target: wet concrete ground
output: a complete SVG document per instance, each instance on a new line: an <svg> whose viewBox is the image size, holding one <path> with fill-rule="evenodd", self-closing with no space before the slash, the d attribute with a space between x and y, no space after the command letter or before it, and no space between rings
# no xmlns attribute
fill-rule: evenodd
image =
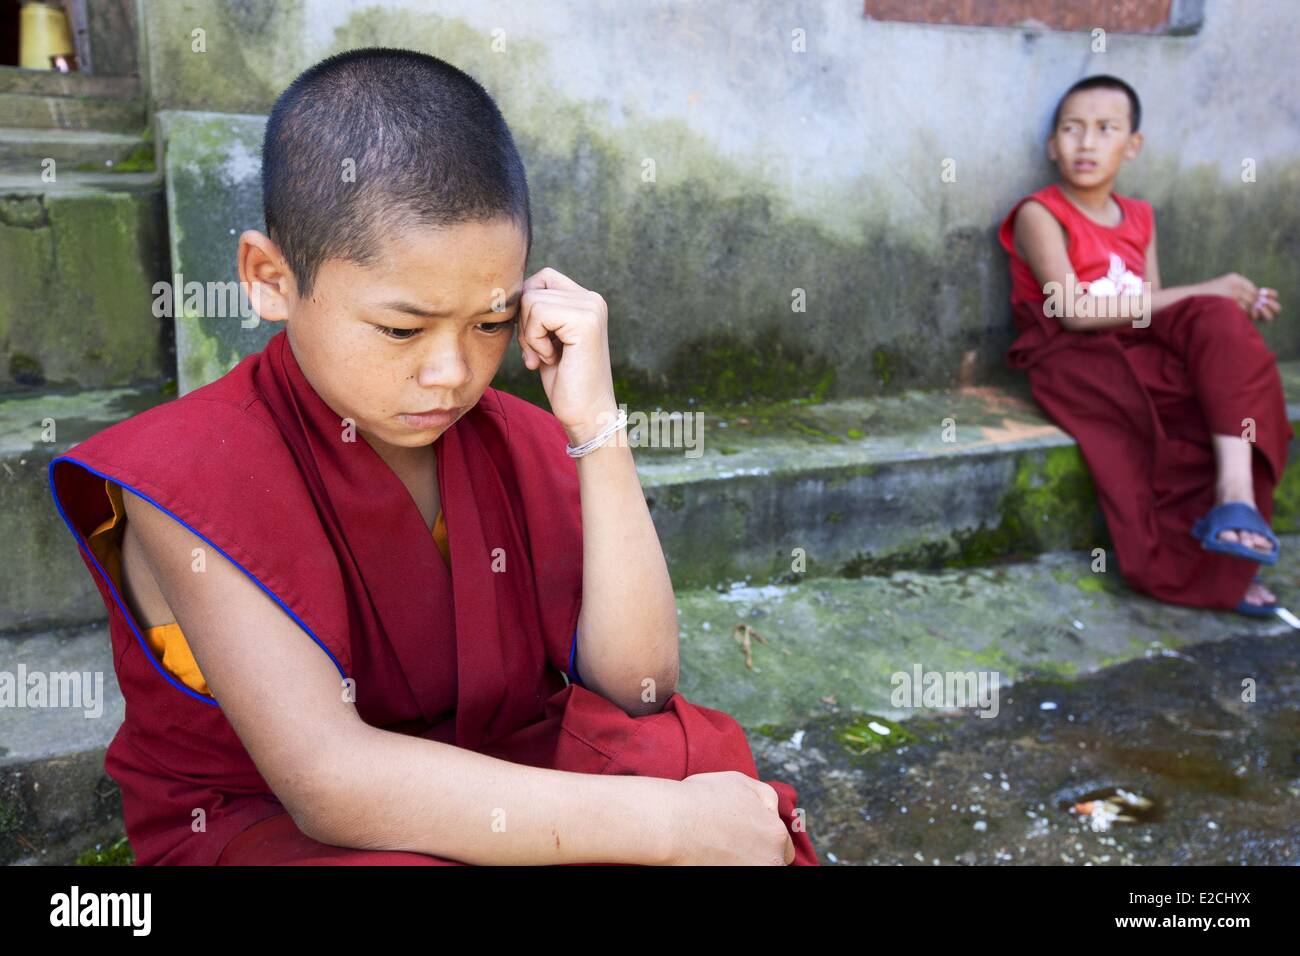
<svg viewBox="0 0 1300 956"><path fill-rule="evenodd" d="M835 713L750 735L761 775L794 784L815 845L824 864L1030 864L1093 865L1212 864L1300 864L1300 632L1261 634L1255 631L1171 650L1154 648L1145 656L1074 679L1028 679L1001 690L998 714L988 719L970 711L931 712L901 723ZM1152 802L1138 823L1110 822L1069 811L1084 798L1122 788ZM1246 680L1254 680L1254 701L1244 700Z"/></svg>

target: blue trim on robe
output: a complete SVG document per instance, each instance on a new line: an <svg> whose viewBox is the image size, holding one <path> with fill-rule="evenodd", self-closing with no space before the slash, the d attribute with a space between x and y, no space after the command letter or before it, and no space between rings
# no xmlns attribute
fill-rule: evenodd
<svg viewBox="0 0 1300 956"><path fill-rule="evenodd" d="M78 543L79 547L98 571L136 637L147 658L164 679L179 690L197 700L215 707L220 706L214 697L203 695L182 683L164 669L138 627L133 616L119 595L111 579L65 513L56 488L53 472L57 463L67 462L106 480L112 481L148 502L175 520L213 548L247 576L294 620L321 648L335 665L343 679L347 679L346 672L330 650L284 602L251 573L222 549L187 523L146 495L113 477L102 473L67 455L55 457L50 463L47 474L51 492L60 515Z"/></svg>
<svg viewBox="0 0 1300 956"><path fill-rule="evenodd" d="M585 684L578 673L576 666L576 658L577 630L575 627L573 642L571 646L571 652L568 671L572 679L581 686L585 687Z"/></svg>

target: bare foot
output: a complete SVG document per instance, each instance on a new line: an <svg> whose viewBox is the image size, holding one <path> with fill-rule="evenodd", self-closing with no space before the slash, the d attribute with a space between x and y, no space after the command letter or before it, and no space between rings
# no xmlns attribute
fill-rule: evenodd
<svg viewBox="0 0 1300 956"><path fill-rule="evenodd" d="M1243 530L1239 531L1233 530L1224 530L1217 536L1220 541L1231 543L1239 542L1252 549L1266 554L1273 552L1273 544L1263 535L1255 532Z"/></svg>
<svg viewBox="0 0 1300 956"><path fill-rule="evenodd" d="M1244 600L1249 603L1260 605L1271 604L1276 602L1276 595L1272 592L1260 582L1256 580L1251 583L1246 593Z"/></svg>
<svg viewBox="0 0 1300 956"><path fill-rule="evenodd" d="M1240 543L1247 547L1265 554L1271 553L1274 549L1272 542L1265 536L1259 533L1242 529L1225 529L1219 533L1218 540L1227 543ZM1240 502L1256 508L1253 495L1225 493L1221 492L1217 497L1216 506L1229 502Z"/></svg>

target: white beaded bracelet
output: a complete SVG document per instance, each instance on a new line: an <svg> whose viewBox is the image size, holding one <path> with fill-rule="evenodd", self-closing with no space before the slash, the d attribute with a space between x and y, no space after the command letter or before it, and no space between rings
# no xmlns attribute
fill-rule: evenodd
<svg viewBox="0 0 1300 956"><path fill-rule="evenodd" d="M618 415L613 423L588 441L576 447L566 442L566 452L570 457L577 458L587 455L606 443L608 439L627 423L627 411L621 407Z"/></svg>

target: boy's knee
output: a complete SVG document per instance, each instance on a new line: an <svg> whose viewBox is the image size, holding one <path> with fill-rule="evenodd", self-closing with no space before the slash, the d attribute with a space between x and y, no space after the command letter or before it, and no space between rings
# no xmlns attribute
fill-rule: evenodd
<svg viewBox="0 0 1300 956"><path fill-rule="evenodd" d="M1198 332L1210 335L1220 340L1227 339L1263 348L1265 344L1257 324L1233 299L1223 296L1199 296L1197 304L1197 318L1195 325Z"/></svg>
<svg viewBox="0 0 1300 956"><path fill-rule="evenodd" d="M1230 325L1244 323L1250 327L1254 327L1248 315L1235 300L1226 296L1207 295L1195 297L1200 311L1207 317L1211 316L1224 324Z"/></svg>

